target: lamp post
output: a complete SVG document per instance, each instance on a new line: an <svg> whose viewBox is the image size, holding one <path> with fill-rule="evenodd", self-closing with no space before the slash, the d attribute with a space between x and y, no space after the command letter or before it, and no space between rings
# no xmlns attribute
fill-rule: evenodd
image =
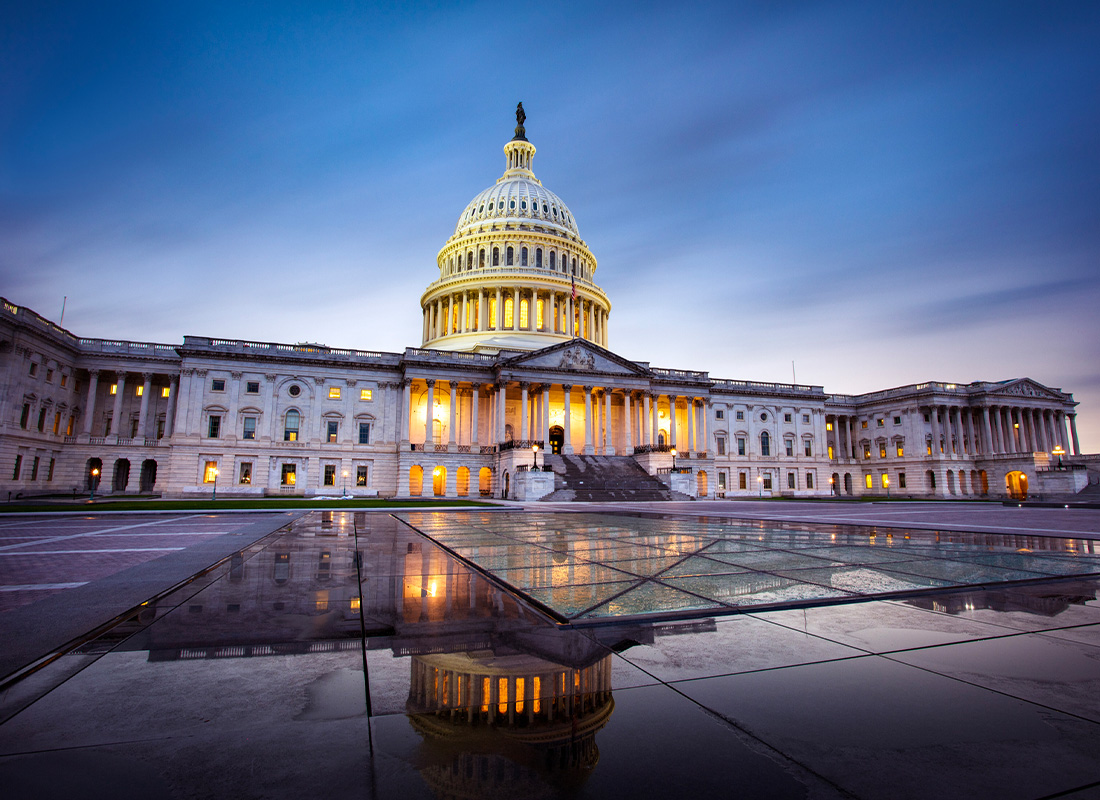
<svg viewBox="0 0 1100 800"><path fill-rule="evenodd" d="M758 483L758 491L760 499L762 499L762 492L763 476L758 475L757 479Z"/></svg>
<svg viewBox="0 0 1100 800"><path fill-rule="evenodd" d="M342 497L346 498L347 496L346 487L348 475L348 471L344 469L342 473L343 479L343 490Z"/></svg>
<svg viewBox="0 0 1100 800"><path fill-rule="evenodd" d="M91 470L90 493L89 503L94 501L94 494L100 472L99 468L94 468Z"/></svg>
<svg viewBox="0 0 1100 800"><path fill-rule="evenodd" d="M834 479L831 476L828 480L830 487L830 495L835 497L836 492L836 488Z"/></svg>
<svg viewBox="0 0 1100 800"><path fill-rule="evenodd" d="M1062 457L1065 453L1064 448L1059 444L1053 448L1052 454L1058 456L1058 468L1061 469L1063 465L1062 461Z"/></svg>
<svg viewBox="0 0 1100 800"><path fill-rule="evenodd" d="M532 445L533 455L533 465L535 470L538 471L538 466L537 457L539 448L537 443Z"/></svg>
<svg viewBox="0 0 1100 800"><path fill-rule="evenodd" d="M675 462L677 451L674 447L670 450L672 458L672 471L675 472L676 467Z"/></svg>
<svg viewBox="0 0 1100 800"><path fill-rule="evenodd" d="M217 477L219 473L218 469L216 467L212 469L213 485L212 500L216 502L216 485Z"/></svg>
<svg viewBox="0 0 1100 800"><path fill-rule="evenodd" d="M886 490L886 496L888 500L890 495L889 493L890 480L888 475L883 475L883 484Z"/></svg>

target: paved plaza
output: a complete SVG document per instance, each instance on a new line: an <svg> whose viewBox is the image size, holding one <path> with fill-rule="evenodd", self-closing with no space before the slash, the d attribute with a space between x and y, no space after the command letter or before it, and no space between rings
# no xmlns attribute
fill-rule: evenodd
<svg viewBox="0 0 1100 800"><path fill-rule="evenodd" d="M496 510L47 516L0 518L0 634L5 642L0 710L0 785L10 797L497 797L1028 798L1100 796L1100 554L1100 511L973 504L752 502L748 501Z"/></svg>

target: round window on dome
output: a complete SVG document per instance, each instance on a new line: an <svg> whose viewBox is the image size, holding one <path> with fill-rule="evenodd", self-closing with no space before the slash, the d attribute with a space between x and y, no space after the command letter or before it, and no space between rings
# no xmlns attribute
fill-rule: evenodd
<svg viewBox="0 0 1100 800"><path fill-rule="evenodd" d="M551 211L552 215L555 217L557 217L557 212L556 208L552 208Z"/></svg>
<svg viewBox="0 0 1100 800"><path fill-rule="evenodd" d="M548 208L546 204L543 204L542 208L543 214L548 213Z"/></svg>
<svg viewBox="0 0 1100 800"><path fill-rule="evenodd" d="M503 210L504 206L504 202L502 199L499 203L498 208L501 210Z"/></svg>
<svg viewBox="0 0 1100 800"><path fill-rule="evenodd" d="M514 199L509 202L509 208L513 210L514 210L516 206L515 201Z"/></svg>

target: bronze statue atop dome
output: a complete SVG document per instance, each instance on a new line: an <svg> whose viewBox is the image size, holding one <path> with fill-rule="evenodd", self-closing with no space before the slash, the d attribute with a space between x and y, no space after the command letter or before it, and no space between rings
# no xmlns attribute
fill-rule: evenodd
<svg viewBox="0 0 1100 800"><path fill-rule="evenodd" d="M515 133L514 140L519 140L526 141L525 130L523 125L526 119L526 117L521 101L517 105L516 113L517 125L515 129Z"/></svg>

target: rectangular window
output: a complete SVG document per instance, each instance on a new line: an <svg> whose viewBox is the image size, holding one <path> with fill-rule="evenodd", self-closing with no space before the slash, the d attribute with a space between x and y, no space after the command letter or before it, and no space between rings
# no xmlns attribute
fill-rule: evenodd
<svg viewBox="0 0 1100 800"><path fill-rule="evenodd" d="M889 478L888 473L881 473L881 484L880 482L881 487L886 488L889 486Z"/></svg>
<svg viewBox="0 0 1100 800"><path fill-rule="evenodd" d="M743 472L739 472L739 488L743 490L747 488L747 473Z"/></svg>
<svg viewBox="0 0 1100 800"><path fill-rule="evenodd" d="M867 489L873 489L873 476L869 473L865 475L865 485Z"/></svg>
<svg viewBox="0 0 1100 800"><path fill-rule="evenodd" d="M144 388L143 386L136 386L135 389L135 396L138 397L142 397Z"/></svg>
<svg viewBox="0 0 1100 800"><path fill-rule="evenodd" d="M796 489L796 474L793 472L788 472L787 477L787 483L789 489Z"/></svg>
<svg viewBox="0 0 1100 800"><path fill-rule="evenodd" d="M256 426L257 418L253 417L245 417L243 421L243 431L242 438L245 440L254 440L256 437Z"/></svg>
<svg viewBox="0 0 1100 800"><path fill-rule="evenodd" d="M788 423L792 422L792 414L788 413L784 413L784 422Z"/></svg>
<svg viewBox="0 0 1100 800"><path fill-rule="evenodd" d="M810 472L806 472L805 477L806 489L814 489L814 473Z"/></svg>
<svg viewBox="0 0 1100 800"><path fill-rule="evenodd" d="M22 429L26 429L28 425L29 421L30 405L29 403L25 403L22 408L20 419L20 426Z"/></svg>
<svg viewBox="0 0 1100 800"><path fill-rule="evenodd" d="M738 455L743 457L746 453L746 442L744 437L738 437L737 440Z"/></svg>
<svg viewBox="0 0 1100 800"><path fill-rule="evenodd" d="M111 385L109 390L109 394L113 396L117 394L118 385L117 383Z"/></svg>
<svg viewBox="0 0 1100 800"><path fill-rule="evenodd" d="M368 468L364 464L356 467L356 485L360 487L366 487L368 484Z"/></svg>
<svg viewBox="0 0 1100 800"><path fill-rule="evenodd" d="M867 429L868 427L868 421L866 420L862 420L861 423L861 428L863 429Z"/></svg>
<svg viewBox="0 0 1100 800"><path fill-rule="evenodd" d="M723 471L718 473L718 489L721 491L725 491L727 487L727 474Z"/></svg>
<svg viewBox="0 0 1100 800"><path fill-rule="evenodd" d="M208 438L218 438L220 433L220 427L221 417L218 415L210 415L208 422Z"/></svg>
<svg viewBox="0 0 1100 800"><path fill-rule="evenodd" d="M244 485L250 485L252 476L252 462L242 462L239 467L239 476L238 483Z"/></svg>
<svg viewBox="0 0 1100 800"><path fill-rule="evenodd" d="M789 439L785 441L785 454L789 457L793 457L794 449L794 441Z"/></svg>
<svg viewBox="0 0 1100 800"><path fill-rule="evenodd" d="M370 423L366 422L360 422L359 424L358 443L362 445L370 444Z"/></svg>
<svg viewBox="0 0 1100 800"><path fill-rule="evenodd" d="M884 419L882 418L877 418L876 421L876 426L879 427L884 427Z"/></svg>
<svg viewBox="0 0 1100 800"><path fill-rule="evenodd" d="M47 369L45 380L48 382L52 383L54 371L53 369Z"/></svg>
<svg viewBox="0 0 1100 800"><path fill-rule="evenodd" d="M906 476L904 472L899 472L898 477L898 482L899 488L904 489L906 488Z"/></svg>
<svg viewBox="0 0 1100 800"><path fill-rule="evenodd" d="M54 435L58 434L60 430L61 412L55 412L55 416L52 431Z"/></svg>
<svg viewBox="0 0 1100 800"><path fill-rule="evenodd" d="M46 407L39 410L40 411L37 423L37 428L39 432L44 432L45 428L45 423L47 411Z"/></svg>
<svg viewBox="0 0 1100 800"><path fill-rule="evenodd" d="M51 458L49 462L47 476L46 478L47 482L53 481L55 464L55 459Z"/></svg>
<svg viewBox="0 0 1100 800"><path fill-rule="evenodd" d="M924 414L923 416L924 418L924 422L929 424L930 420L930 415L928 414Z"/></svg>
<svg viewBox="0 0 1100 800"><path fill-rule="evenodd" d="M932 456L932 445L930 439L926 444L926 455Z"/></svg>
<svg viewBox="0 0 1100 800"><path fill-rule="evenodd" d="M165 420L162 418L157 420L156 427L156 438L161 440L164 436L165 424ZM71 418L70 420L70 426L71 424Z"/></svg>
<svg viewBox="0 0 1100 800"><path fill-rule="evenodd" d="M812 457L813 453L813 444L811 439L804 439L804 455L807 457Z"/></svg>
<svg viewBox="0 0 1100 800"><path fill-rule="evenodd" d="M336 465L328 464L324 465L323 480L325 486L335 486Z"/></svg>
<svg viewBox="0 0 1100 800"><path fill-rule="evenodd" d="M329 388L328 394L328 398L331 399L337 400L341 399L341 388L333 386Z"/></svg>
<svg viewBox="0 0 1100 800"><path fill-rule="evenodd" d="M544 303L541 301L536 301L536 326L538 330L544 330Z"/></svg>
<svg viewBox="0 0 1100 800"><path fill-rule="evenodd" d="M258 394L260 385L258 381L246 381L246 394Z"/></svg>
<svg viewBox="0 0 1100 800"><path fill-rule="evenodd" d="M802 416L802 420L804 424L809 424L810 422L810 415L808 414L803 414Z"/></svg>
<svg viewBox="0 0 1100 800"><path fill-rule="evenodd" d="M66 388L68 383L68 375L62 374L60 378L60 384L61 388Z"/></svg>
<svg viewBox="0 0 1100 800"><path fill-rule="evenodd" d="M372 389L361 389L360 394L360 401L368 402L372 400Z"/></svg>
<svg viewBox="0 0 1100 800"><path fill-rule="evenodd" d="M32 468L30 478L31 481L36 481L37 479L38 472L40 460L39 456L35 456L32 461Z"/></svg>
<svg viewBox="0 0 1100 800"><path fill-rule="evenodd" d="M211 386L211 390L220 392L225 390L225 379L212 379Z"/></svg>
<svg viewBox="0 0 1100 800"><path fill-rule="evenodd" d="M894 416L892 421L894 425L900 425L901 423L901 417L899 416Z"/></svg>
<svg viewBox="0 0 1100 800"><path fill-rule="evenodd" d="M130 438L137 438L139 419L135 418L131 420L131 425Z"/></svg>
<svg viewBox="0 0 1100 800"><path fill-rule="evenodd" d="M762 488L770 491L773 488L772 483L772 476L770 472L766 472L762 477Z"/></svg>
<svg viewBox="0 0 1100 800"><path fill-rule="evenodd" d="M835 459L834 458L834 449L832 445L828 445L828 458L831 460Z"/></svg>
<svg viewBox="0 0 1100 800"><path fill-rule="evenodd" d="M29 368L29 375L32 377L36 376L38 368L38 364L32 361Z"/></svg>
<svg viewBox="0 0 1100 800"><path fill-rule="evenodd" d="M294 486L296 483L296 465L292 464L283 464L281 468L281 485L286 486Z"/></svg>
<svg viewBox="0 0 1100 800"><path fill-rule="evenodd" d="M736 411L736 415L735 416L736 420L741 421L743 421L745 417L744 416L744 411Z"/></svg>
<svg viewBox="0 0 1100 800"><path fill-rule="evenodd" d="M883 459L886 458L886 446L885 442L881 442L879 446L879 457Z"/></svg>
<svg viewBox="0 0 1100 800"><path fill-rule="evenodd" d="M904 448L903 443L899 441L896 444L896 453L897 457L904 457Z"/></svg>
<svg viewBox="0 0 1100 800"><path fill-rule="evenodd" d="M715 417L717 420L721 420L725 419L724 413L724 409L715 409Z"/></svg>
<svg viewBox="0 0 1100 800"><path fill-rule="evenodd" d="M204 466L203 481L205 483L214 483L218 474L217 461L206 461Z"/></svg>
<svg viewBox="0 0 1100 800"><path fill-rule="evenodd" d="M833 431L834 427L833 423L827 421L826 426L826 430L829 431Z"/></svg>
<svg viewBox="0 0 1100 800"><path fill-rule="evenodd" d="M168 398L170 394L170 387L166 386L161 388L161 398Z"/></svg>
<svg viewBox="0 0 1100 800"><path fill-rule="evenodd" d="M105 422L104 432L104 436L109 436L111 432L112 424L112 418L108 417Z"/></svg>
<svg viewBox="0 0 1100 800"><path fill-rule="evenodd" d="M865 444L863 447L863 459L871 459L871 449L870 444Z"/></svg>
<svg viewBox="0 0 1100 800"><path fill-rule="evenodd" d="M726 455L726 441L724 437L720 436L716 438L716 443L717 455L722 456Z"/></svg>
<svg viewBox="0 0 1100 800"><path fill-rule="evenodd" d="M12 480L18 480L20 475L22 460L22 454L17 454L15 458Z"/></svg>
<svg viewBox="0 0 1100 800"><path fill-rule="evenodd" d="M334 443L337 441L338 431L338 422L334 420L327 421L326 430L327 430L326 437L327 442Z"/></svg>

